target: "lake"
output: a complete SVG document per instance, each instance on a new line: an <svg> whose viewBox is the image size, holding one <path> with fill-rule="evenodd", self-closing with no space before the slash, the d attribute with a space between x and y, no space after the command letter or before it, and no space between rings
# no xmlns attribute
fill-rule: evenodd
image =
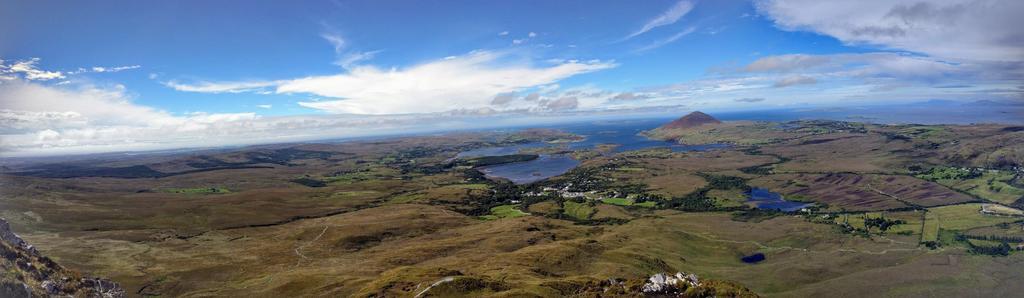
<svg viewBox="0 0 1024 298"><path fill-rule="evenodd" d="M505 178L516 184L528 184L562 174L578 166L580 162L566 155L542 155L536 159L529 161L512 163L490 166L481 167L478 169L488 177L494 177Z"/></svg>
<svg viewBox="0 0 1024 298"><path fill-rule="evenodd" d="M798 202L785 200L782 195L762 188L752 188L749 194L748 200L746 202L753 205L757 208L762 209L773 209L786 212L790 212L797 211L805 207L812 205L811 203Z"/></svg>
<svg viewBox="0 0 1024 298"><path fill-rule="evenodd" d="M516 154L525 149L545 147L560 147L572 150L586 150L602 144L614 144L618 145L608 154L652 148L668 148L675 152L702 151L725 148L730 145L723 144L685 145L659 140L654 140L638 135L640 132L655 128L666 122L666 119L645 119L643 120L615 121L606 121L564 125L551 127L579 135L585 138L581 141L569 143L550 144L540 142L498 147L479 148L458 153L455 158L467 158ZM562 174L578 166L580 162L567 155L561 154L542 155L537 159L529 161L482 167L479 170L489 177L504 178L518 184L528 184Z"/></svg>

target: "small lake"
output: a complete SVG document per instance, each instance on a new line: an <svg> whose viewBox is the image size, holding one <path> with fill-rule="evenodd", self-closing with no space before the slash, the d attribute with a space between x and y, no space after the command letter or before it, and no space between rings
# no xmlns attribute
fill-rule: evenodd
<svg viewBox="0 0 1024 298"><path fill-rule="evenodd" d="M562 174L578 166L580 162L566 155L542 155L536 159L529 161L512 163L490 166L480 167L479 170L486 175L490 177L498 177L507 179L516 184L527 184Z"/></svg>
<svg viewBox="0 0 1024 298"><path fill-rule="evenodd" d="M754 253L754 254L742 257L741 260L742 262L750 264L755 264L764 261L766 258L764 254L762 253Z"/></svg>
<svg viewBox="0 0 1024 298"><path fill-rule="evenodd" d="M785 200L780 194L760 188L751 189L747 203L751 204L760 209L772 209L787 212L797 211L812 204L808 203L791 201Z"/></svg>

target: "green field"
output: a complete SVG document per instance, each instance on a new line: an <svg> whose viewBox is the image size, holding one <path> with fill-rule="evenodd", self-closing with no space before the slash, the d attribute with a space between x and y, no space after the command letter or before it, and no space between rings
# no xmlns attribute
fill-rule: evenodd
<svg viewBox="0 0 1024 298"><path fill-rule="evenodd" d="M1024 196L1024 189L1015 187L1009 183L1015 176L1012 172L1004 171L989 171L985 170L979 177L964 180L956 179L936 179L935 181L939 183L955 189L961 190L988 200L1005 204L1012 204Z"/></svg>
<svg viewBox="0 0 1024 298"><path fill-rule="evenodd" d="M656 206L656 202L650 201L642 202L637 204L633 199L623 198L607 198L600 201L609 204L623 206L636 206L648 208L652 208Z"/></svg>
<svg viewBox="0 0 1024 298"><path fill-rule="evenodd" d="M564 213L574 218L582 220L586 220L590 218L595 212L594 208L586 203L578 203L571 201L564 201Z"/></svg>
<svg viewBox="0 0 1024 298"><path fill-rule="evenodd" d="M512 218L526 216L530 214L517 209L516 210L516 205L500 205L490 209L491 213L490 215L481 216L482 219L493 220L503 218Z"/></svg>
<svg viewBox="0 0 1024 298"><path fill-rule="evenodd" d="M1003 223L1019 221L1024 218L1020 217L999 216L980 214L982 203L973 203L969 204L955 205L930 208L926 216L923 230L922 241L934 241L938 240L939 230L956 231L961 231L975 228L991 226Z"/></svg>
<svg viewBox="0 0 1024 298"><path fill-rule="evenodd" d="M885 233L890 234L919 234L922 230L922 213L911 211L909 212L872 212L861 214L852 214L848 216L838 216L833 220L837 223L841 223L846 222L852 227L860 229L866 229L865 224L865 218L884 218L890 220L901 220L906 223L900 224L889 227ZM872 232L880 232L875 226L868 230Z"/></svg>
<svg viewBox="0 0 1024 298"><path fill-rule="evenodd" d="M921 242L930 241L937 241L939 233L940 226L940 222L938 217L936 213L932 212L927 212L925 216L925 221L922 226Z"/></svg>

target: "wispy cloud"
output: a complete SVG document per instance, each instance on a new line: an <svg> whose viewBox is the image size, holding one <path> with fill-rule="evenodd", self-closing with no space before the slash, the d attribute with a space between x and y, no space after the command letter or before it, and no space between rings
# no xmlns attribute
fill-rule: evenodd
<svg viewBox="0 0 1024 298"><path fill-rule="evenodd" d="M656 41L655 42L645 46L637 49L636 52L643 52L655 49L671 43L676 41L681 38L692 33L696 30L696 27L689 27L667 38Z"/></svg>
<svg viewBox="0 0 1024 298"><path fill-rule="evenodd" d="M349 44L344 37L337 33L322 33L321 37L329 43L333 48L337 58L334 63L335 64L344 68L349 69L360 62L372 59L383 50L366 51L362 52L349 49Z"/></svg>
<svg viewBox="0 0 1024 298"><path fill-rule="evenodd" d="M346 46L346 42L344 38L340 34L332 33L324 33L320 35L320 36L329 43L331 44L334 49L335 54L341 54Z"/></svg>
<svg viewBox="0 0 1024 298"><path fill-rule="evenodd" d="M655 28L673 24L692 10L694 6L692 2L683 0L677 3L661 14L647 21L643 27L627 36L625 39L629 39L645 33Z"/></svg>
<svg viewBox="0 0 1024 298"><path fill-rule="evenodd" d="M778 88L792 86L797 85L816 84L817 80L813 77L800 75L790 76L784 77L773 84L774 87Z"/></svg>
<svg viewBox="0 0 1024 298"><path fill-rule="evenodd" d="M761 102L765 100L765 98L761 97L749 97L745 98L738 98L733 101L737 102L752 103L758 102Z"/></svg>
<svg viewBox="0 0 1024 298"><path fill-rule="evenodd" d="M89 68L78 68L77 70L67 73L70 74L95 73L112 73L141 68L141 65L131 65L127 66L105 67L96 66Z"/></svg>
<svg viewBox="0 0 1024 298"><path fill-rule="evenodd" d="M204 93L232 93L253 92L266 89L265 88L274 86L276 83L272 81L256 81L234 82L200 82L189 84L173 81L161 82L164 85L178 91Z"/></svg>
<svg viewBox="0 0 1024 298"><path fill-rule="evenodd" d="M341 66L346 69L350 69L352 67L356 65L360 62L370 60L374 58L378 53L382 52L382 50L374 50L376 51L361 52L357 52L349 53L344 55L335 62L335 64Z"/></svg>

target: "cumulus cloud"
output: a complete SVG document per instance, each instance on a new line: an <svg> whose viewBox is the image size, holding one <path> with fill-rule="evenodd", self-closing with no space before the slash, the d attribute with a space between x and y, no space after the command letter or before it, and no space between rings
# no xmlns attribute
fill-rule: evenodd
<svg viewBox="0 0 1024 298"><path fill-rule="evenodd" d="M470 109L489 106L497 95L550 84L569 77L615 67L614 63L598 61L567 61L551 65L537 66L519 63L501 63L502 53L488 52L475 52L462 56L434 61L402 69L384 70L370 66L357 67L347 73L328 76L314 76L278 82L276 93L306 93L324 97L338 99L313 102L299 102L302 106L334 113L359 114L393 114L442 112L458 108Z"/></svg>
<svg viewBox="0 0 1024 298"><path fill-rule="evenodd" d="M812 77L800 75L795 75L791 76L787 76L775 82L773 86L777 88L792 86L797 85L813 84L818 83L816 79Z"/></svg>
<svg viewBox="0 0 1024 298"><path fill-rule="evenodd" d="M363 115L310 115L262 117L253 113L193 113L178 115L134 103L129 93L121 86L101 86L74 84L55 86L16 78L0 84L0 156L16 156L146 150L318 140L328 138L363 136L398 131L409 132L432 131L468 127L498 127L504 125L534 123L538 118L493 116L497 111L488 107L473 108L433 114L373 116ZM572 109L573 101L567 99L544 103L554 109ZM482 115L488 115L487 122L479 119ZM423 122L430 122L431 126L422 126Z"/></svg>
<svg viewBox="0 0 1024 298"><path fill-rule="evenodd" d="M695 5L689 1L680 1L659 15L649 20L638 30L627 36L626 39L629 39L645 33L655 28L673 24L692 10Z"/></svg>
<svg viewBox="0 0 1024 298"><path fill-rule="evenodd" d="M1020 30L1024 25L1019 13L1024 10L1024 1L1010 0L959 0L937 1L907 0L826 1L810 0L761 0L756 2L757 11L774 21L777 26L786 30L805 30L831 36L849 44L865 44L920 53L946 59L1004 61L1024 61L1024 31Z"/></svg>

